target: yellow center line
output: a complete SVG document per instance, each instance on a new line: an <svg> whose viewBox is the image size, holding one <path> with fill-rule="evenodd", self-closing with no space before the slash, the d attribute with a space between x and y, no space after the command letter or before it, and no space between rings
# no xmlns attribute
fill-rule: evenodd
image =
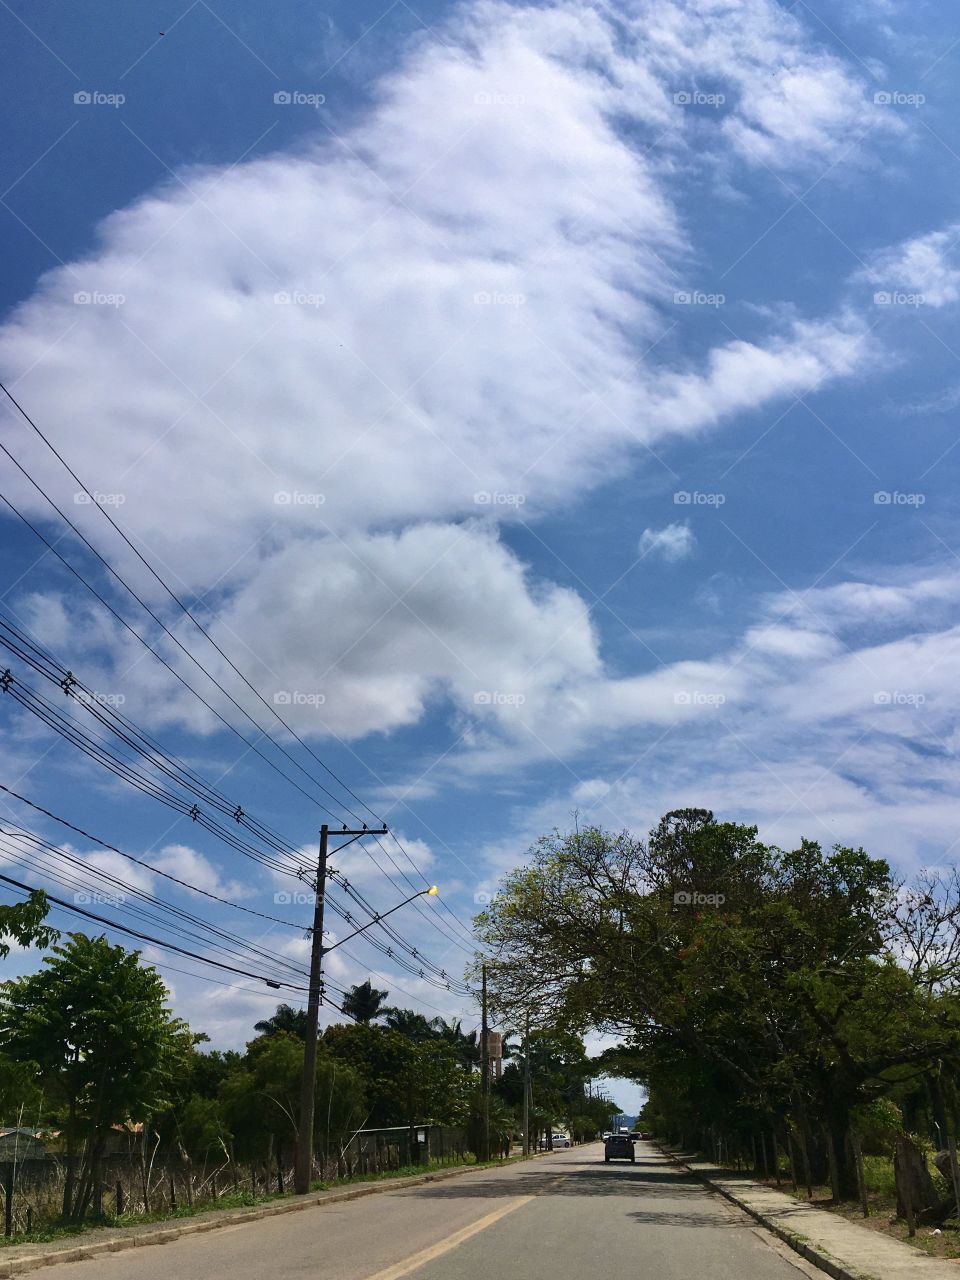
<svg viewBox="0 0 960 1280"><path fill-rule="evenodd" d="M446 1254L506 1216L537 1198L542 1191L536 1193L518 1196L465 1227L402 1261L372 1275L366 1280L399 1280L429 1262ZM562 1176L552 1179L551 1186L557 1185L562 1180Z"/></svg>

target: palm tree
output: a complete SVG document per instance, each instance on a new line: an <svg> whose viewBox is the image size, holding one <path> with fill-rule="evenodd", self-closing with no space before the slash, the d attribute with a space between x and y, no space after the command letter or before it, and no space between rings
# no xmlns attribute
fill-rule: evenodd
<svg viewBox="0 0 960 1280"><path fill-rule="evenodd" d="M381 1015L383 1003L388 996L388 991L374 988L369 979L362 983L352 986L344 995L341 1007L343 1013L360 1023L368 1024Z"/></svg>
<svg viewBox="0 0 960 1280"><path fill-rule="evenodd" d="M466 1033L462 1030L462 1019L452 1019L445 1021L435 1018L434 1023L440 1038L453 1047L461 1065L470 1071L479 1064L481 1058L477 1031Z"/></svg>
<svg viewBox="0 0 960 1280"><path fill-rule="evenodd" d="M275 1012L270 1018L258 1021L254 1025L254 1029L264 1036L271 1036L283 1033L294 1035L302 1040L306 1040L307 1030L307 1017L306 1010L293 1007L288 1004L282 1003L277 1008Z"/></svg>
<svg viewBox="0 0 960 1280"><path fill-rule="evenodd" d="M412 1010L395 1007L386 1007L381 1011L385 1016L385 1024L388 1029L397 1031L415 1041L426 1041L438 1038L439 1034L437 1023L443 1025L441 1018L429 1020L423 1015Z"/></svg>

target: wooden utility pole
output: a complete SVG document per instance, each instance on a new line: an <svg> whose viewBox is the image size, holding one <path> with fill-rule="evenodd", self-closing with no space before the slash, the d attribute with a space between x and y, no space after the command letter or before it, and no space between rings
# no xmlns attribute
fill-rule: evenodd
<svg viewBox="0 0 960 1280"><path fill-rule="evenodd" d="M315 901L311 943L311 956L303 1071L301 1083L298 1136L294 1177L296 1194L305 1194L309 1191L312 1172L317 1057L320 1007L323 1000L323 933L326 879L328 875L328 844L330 835L328 823L321 826L315 893ZM364 826L361 830L349 830L345 827L332 833L338 837L360 838L367 835L386 834L386 828L371 830ZM383 915L378 915L373 923L379 922Z"/></svg>
<svg viewBox="0 0 960 1280"><path fill-rule="evenodd" d="M313 1158L313 1139L319 1011L322 1000L323 927L327 870L329 826L324 823L321 827L311 945L311 957L304 1058L301 1086L298 1135L294 1181L297 1194L306 1194L310 1188Z"/></svg>
<svg viewBox="0 0 960 1280"><path fill-rule="evenodd" d="M530 1152L530 1085L531 1079L530 1056L530 1018L528 1010L526 1016L524 1043L524 1069L523 1092L523 1153L526 1157Z"/></svg>
<svg viewBox="0 0 960 1280"><path fill-rule="evenodd" d="M488 1009L487 990L487 966L483 963L482 969L481 1018L481 1075L482 1097L482 1159L489 1160L490 1156L490 1074Z"/></svg>

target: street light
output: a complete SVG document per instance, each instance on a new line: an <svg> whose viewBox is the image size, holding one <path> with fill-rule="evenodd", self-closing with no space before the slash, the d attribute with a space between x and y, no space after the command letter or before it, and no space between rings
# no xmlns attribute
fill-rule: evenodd
<svg viewBox="0 0 960 1280"><path fill-rule="evenodd" d="M337 947L361 934L374 925L379 923L388 916L421 896L437 896L439 892L438 886L434 885L419 891L382 913L376 913L371 921L330 945L322 947L324 956Z"/></svg>

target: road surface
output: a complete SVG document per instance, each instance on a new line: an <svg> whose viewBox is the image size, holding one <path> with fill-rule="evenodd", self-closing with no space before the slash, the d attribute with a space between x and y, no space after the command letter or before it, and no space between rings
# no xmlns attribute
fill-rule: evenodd
<svg viewBox="0 0 960 1280"><path fill-rule="evenodd" d="M637 1143L637 1163L604 1162L600 1143L509 1166L472 1172L447 1180L189 1236L173 1242L42 1269L40 1280L203 1280L394 1280L409 1276L419 1280L616 1280L620 1277L653 1277L657 1280L794 1280L817 1273L731 1206L673 1167L648 1143Z"/></svg>

